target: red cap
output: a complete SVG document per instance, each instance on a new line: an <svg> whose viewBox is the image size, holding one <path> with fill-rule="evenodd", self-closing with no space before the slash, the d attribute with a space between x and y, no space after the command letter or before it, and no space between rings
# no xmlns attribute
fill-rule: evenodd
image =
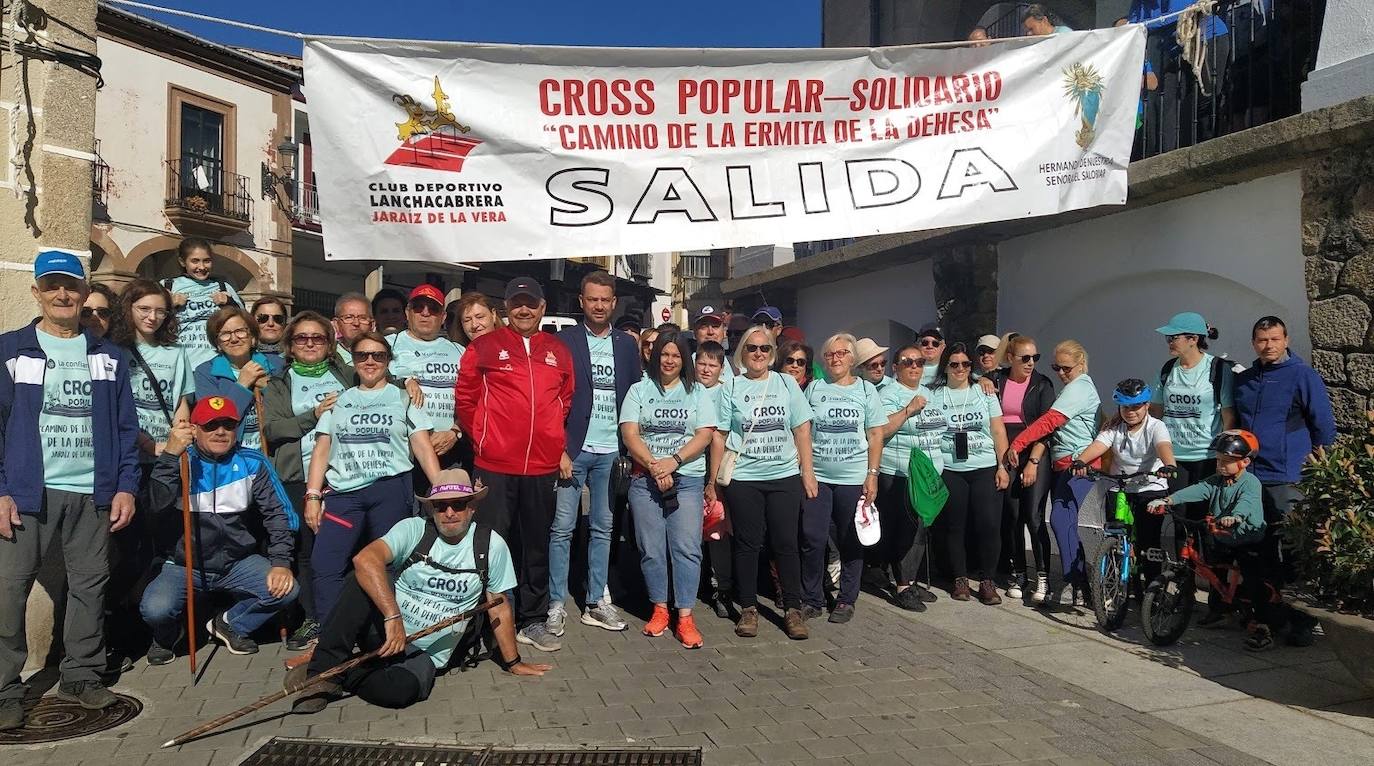
<svg viewBox="0 0 1374 766"><path fill-rule="evenodd" d="M445 304L445 296L436 286L426 283L416 287L410 292L408 300L413 301L419 298L424 298L432 300L442 308Z"/></svg>
<svg viewBox="0 0 1374 766"><path fill-rule="evenodd" d="M232 401L226 398L217 396L212 396L198 400L191 414L191 422L196 425L204 426L213 421L227 418L236 421L240 420L240 416L236 406Z"/></svg>

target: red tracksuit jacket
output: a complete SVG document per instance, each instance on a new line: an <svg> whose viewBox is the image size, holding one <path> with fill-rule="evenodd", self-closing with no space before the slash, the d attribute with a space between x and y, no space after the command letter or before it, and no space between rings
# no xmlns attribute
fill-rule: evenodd
<svg viewBox="0 0 1374 766"><path fill-rule="evenodd" d="M565 420L574 389L573 366L568 349L551 334L540 331L530 338L528 354L523 336L506 326L474 340L464 353L455 387L456 410L460 426L474 444L476 466L497 473L528 476L557 472L565 447Z"/></svg>

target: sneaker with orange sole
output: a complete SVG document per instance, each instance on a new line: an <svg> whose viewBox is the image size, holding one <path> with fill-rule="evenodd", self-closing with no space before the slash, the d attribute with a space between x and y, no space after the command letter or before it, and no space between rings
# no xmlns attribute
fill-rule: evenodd
<svg viewBox="0 0 1374 766"><path fill-rule="evenodd" d="M674 633L675 636L685 648L690 649L701 648L704 644L704 639L695 624L693 616L689 614L679 616Z"/></svg>
<svg viewBox="0 0 1374 766"><path fill-rule="evenodd" d="M644 635L656 637L660 636L668 630L670 619L668 609L665 605L655 603L650 621L646 624L642 631Z"/></svg>

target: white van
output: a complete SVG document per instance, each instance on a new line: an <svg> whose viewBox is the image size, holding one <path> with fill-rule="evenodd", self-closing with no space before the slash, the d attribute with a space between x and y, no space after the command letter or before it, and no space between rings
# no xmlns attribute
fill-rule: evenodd
<svg viewBox="0 0 1374 766"><path fill-rule="evenodd" d="M555 315L546 315L542 320L540 329L555 334L562 330L577 324L579 320L571 317Z"/></svg>

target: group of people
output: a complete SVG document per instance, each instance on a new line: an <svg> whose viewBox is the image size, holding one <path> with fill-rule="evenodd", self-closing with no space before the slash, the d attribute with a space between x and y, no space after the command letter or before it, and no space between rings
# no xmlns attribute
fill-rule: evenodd
<svg viewBox="0 0 1374 766"><path fill-rule="evenodd" d="M1244 542L1264 547L1262 577L1277 580L1278 545L1271 529L1293 502L1302 459L1334 436L1330 405L1317 373L1287 352L1287 328L1274 316L1254 324L1255 365L1241 372L1205 352L1215 333L1198 314L1182 313L1161 329L1170 357L1156 377L1117 384L1118 415L1099 428L1099 399L1082 345L1063 340L1051 352L1056 385L1036 369L1042 355L1034 338L1014 333L954 343L933 325L896 350L841 332L826 338L817 355L774 306L744 317L706 305L687 328L616 323L615 278L593 271L579 285L582 321L554 335L540 330L547 304L539 282L517 277L506 286L501 307L480 293L444 293L432 286L339 298L332 318L264 297L247 310L233 288L213 276L211 244L187 238L178 252L182 275L162 282L138 279L116 294L88 284L80 259L63 251L40 252L34 268L37 319L0 337L0 675L0 730L23 725L24 606L45 551L60 541L69 579L59 695L96 710L115 701L101 679L107 665L143 645L150 665L195 650L198 628L183 619L192 596L216 603L204 632L235 654L257 652L253 636L272 622L291 627L288 649L307 652L289 681L316 676L362 647L382 658L296 700L297 712L316 712L346 690L378 705L402 707L429 696L436 674L486 654L510 673L541 676L550 666L522 660L519 649L560 650L575 584L583 587L579 623L613 632L628 628L611 595L610 557L619 530L631 529L651 610L645 635L670 634L688 650L705 643L693 612L699 596L743 638L760 631L760 590L771 592L787 637L806 640L813 619L853 620L863 581L908 611L926 608L932 558L954 600L999 604L1003 595L1047 605L1086 586L1077 512L1091 484L1082 469L1108 456L1120 470L1175 468L1180 492L1168 496L1163 477L1131 487L1141 501L1207 502L1243 522ZM413 643L406 636L491 600L487 614ZM583 582L572 583L573 542L585 506L587 533ZM1051 579L1051 530L1062 564ZM1157 544L1159 524L1140 530Z"/></svg>

